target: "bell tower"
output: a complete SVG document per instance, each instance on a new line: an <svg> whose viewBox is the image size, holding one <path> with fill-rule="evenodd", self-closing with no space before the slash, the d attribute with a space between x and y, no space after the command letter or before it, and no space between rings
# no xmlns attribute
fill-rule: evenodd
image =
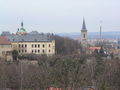
<svg viewBox="0 0 120 90"><path fill-rule="evenodd" d="M18 28L17 32L15 33L18 35L26 35L27 34L26 29L22 26L24 25L22 21L21 23L21 28Z"/></svg>
<svg viewBox="0 0 120 90"><path fill-rule="evenodd" d="M87 44L87 31L85 21L84 17L83 19L83 23L81 31L81 42L83 45L84 47L84 44Z"/></svg>

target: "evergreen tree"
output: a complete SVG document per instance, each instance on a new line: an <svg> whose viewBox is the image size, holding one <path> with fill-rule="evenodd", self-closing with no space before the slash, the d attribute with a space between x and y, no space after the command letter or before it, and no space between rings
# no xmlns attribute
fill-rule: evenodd
<svg viewBox="0 0 120 90"><path fill-rule="evenodd" d="M13 60L15 60L16 61L18 57L18 55L19 55L17 50L13 50L12 53Z"/></svg>

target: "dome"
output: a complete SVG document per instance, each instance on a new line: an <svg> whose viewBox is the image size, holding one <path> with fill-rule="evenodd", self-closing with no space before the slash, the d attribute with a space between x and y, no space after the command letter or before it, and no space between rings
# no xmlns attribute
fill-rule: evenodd
<svg viewBox="0 0 120 90"><path fill-rule="evenodd" d="M25 32L27 31L23 28L19 28L21 29L17 32Z"/></svg>
<svg viewBox="0 0 120 90"><path fill-rule="evenodd" d="M19 35L23 35L27 33L25 28L23 28L23 21L21 24L21 28L19 30L19 27L16 34Z"/></svg>

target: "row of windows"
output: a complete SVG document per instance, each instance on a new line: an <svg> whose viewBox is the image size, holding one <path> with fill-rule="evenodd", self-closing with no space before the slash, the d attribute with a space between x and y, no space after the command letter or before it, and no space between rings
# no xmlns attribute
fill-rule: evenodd
<svg viewBox="0 0 120 90"><path fill-rule="evenodd" d="M41 51L39 50L32 50L32 53L40 53ZM43 50L42 49L42 53L45 53L45 50ZM52 50L49 50L49 54L51 51Z"/></svg>
<svg viewBox="0 0 120 90"><path fill-rule="evenodd" d="M40 50L32 50L31 53L40 53ZM26 53L28 51L26 50L19 50L19 53ZM45 50L42 50L42 53L45 53ZM49 50L49 54L51 51L52 50Z"/></svg>
<svg viewBox="0 0 120 90"><path fill-rule="evenodd" d="M32 48L35 48L33 47L37 48L38 47L39 49L40 45L41 44L32 44ZM42 44L42 47L45 48L45 44ZM51 47L50 43L49 46L50 47Z"/></svg>
<svg viewBox="0 0 120 90"><path fill-rule="evenodd" d="M21 48L26 48L27 46L27 44L19 44L18 47ZM40 44L32 44L32 46L30 47L35 48L33 47L37 48L40 48ZM43 44L42 47L45 48L45 44ZM49 46L50 47L51 47L50 43Z"/></svg>
<svg viewBox="0 0 120 90"><path fill-rule="evenodd" d="M32 53L40 53L40 50L32 50ZM45 53L45 50L42 50L42 53Z"/></svg>
<svg viewBox="0 0 120 90"><path fill-rule="evenodd" d="M26 53L28 51L26 50L19 50L19 53Z"/></svg>
<svg viewBox="0 0 120 90"><path fill-rule="evenodd" d="M19 44L18 47L21 48L21 47L24 48L25 47L26 49L27 45L28 44Z"/></svg>

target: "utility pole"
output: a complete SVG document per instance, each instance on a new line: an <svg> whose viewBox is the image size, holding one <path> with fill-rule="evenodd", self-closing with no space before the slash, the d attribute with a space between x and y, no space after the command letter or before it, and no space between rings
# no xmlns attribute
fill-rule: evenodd
<svg viewBox="0 0 120 90"><path fill-rule="evenodd" d="M103 44L102 37L102 21L100 21L100 38L99 42L100 46Z"/></svg>
<svg viewBox="0 0 120 90"><path fill-rule="evenodd" d="M102 26L100 24L100 42L102 39Z"/></svg>
<svg viewBox="0 0 120 90"><path fill-rule="evenodd" d="M100 41L102 41L102 21L100 21Z"/></svg>

